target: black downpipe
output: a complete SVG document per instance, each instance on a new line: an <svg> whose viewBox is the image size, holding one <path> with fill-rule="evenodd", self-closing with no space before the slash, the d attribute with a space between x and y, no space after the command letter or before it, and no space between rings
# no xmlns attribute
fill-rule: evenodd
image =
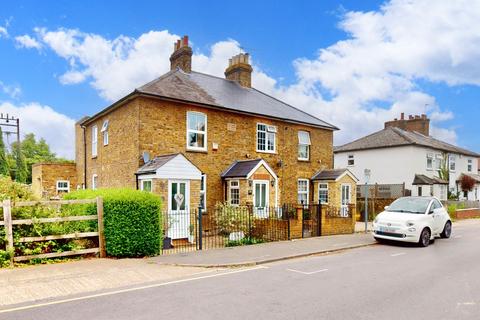
<svg viewBox="0 0 480 320"><path fill-rule="evenodd" d="M83 130L83 138L84 164L84 189L87 189L87 151L86 132L86 128L85 126L81 126L81 127Z"/></svg>

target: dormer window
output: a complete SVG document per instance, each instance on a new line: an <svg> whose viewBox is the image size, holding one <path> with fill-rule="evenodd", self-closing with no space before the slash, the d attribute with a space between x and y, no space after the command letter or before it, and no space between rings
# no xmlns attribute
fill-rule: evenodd
<svg viewBox="0 0 480 320"><path fill-rule="evenodd" d="M187 150L202 151L207 151L207 117L204 113L188 111L187 114Z"/></svg>

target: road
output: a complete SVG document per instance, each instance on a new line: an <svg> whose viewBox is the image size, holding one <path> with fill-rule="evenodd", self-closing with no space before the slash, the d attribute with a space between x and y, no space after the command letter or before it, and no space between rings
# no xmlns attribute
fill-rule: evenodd
<svg viewBox="0 0 480 320"><path fill-rule="evenodd" d="M480 319L480 219L455 225L451 239L446 240L438 239L429 248L420 248L408 245L377 245L329 255L311 257L274 263L250 268L207 272L196 277L165 283L154 283L141 287L132 287L119 291L103 292L95 295L74 297L61 301L56 300L40 302L34 305L25 305L0 311L0 319L83 319L290 319Z"/></svg>

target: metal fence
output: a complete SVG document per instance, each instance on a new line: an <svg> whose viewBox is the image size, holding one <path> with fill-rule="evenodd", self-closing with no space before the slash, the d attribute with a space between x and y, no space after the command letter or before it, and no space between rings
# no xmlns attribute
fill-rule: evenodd
<svg viewBox="0 0 480 320"><path fill-rule="evenodd" d="M325 219L344 218L350 218L354 212L354 206L349 205L340 207L323 206L318 204L300 205L285 204L281 207L274 207L256 208L252 206L235 206L219 205L202 210L196 209L163 212L164 230L164 241L161 254L178 253L192 251L236 246L317 236L321 236L322 216L321 212L323 208Z"/></svg>

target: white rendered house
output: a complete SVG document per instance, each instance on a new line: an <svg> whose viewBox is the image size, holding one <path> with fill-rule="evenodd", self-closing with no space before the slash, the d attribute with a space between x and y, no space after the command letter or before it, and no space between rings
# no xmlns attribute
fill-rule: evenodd
<svg viewBox="0 0 480 320"><path fill-rule="evenodd" d="M429 135L429 120L426 115L416 116L411 116L406 120L403 113L401 118L386 122L384 129L334 149L334 168L348 168L360 180L359 184L365 184L364 169L371 169L369 184L405 184L405 188L411 190L413 195L436 196L442 199L446 197L440 173L441 169L448 170L449 175L448 184L448 191L455 194L459 193L460 199L473 200L480 200L480 188L475 188L470 192L464 194L457 183L462 174L476 174L478 170L478 159L480 155L476 153L447 143L436 139ZM414 184L415 177L421 175L438 182L431 185L424 185Z"/></svg>

